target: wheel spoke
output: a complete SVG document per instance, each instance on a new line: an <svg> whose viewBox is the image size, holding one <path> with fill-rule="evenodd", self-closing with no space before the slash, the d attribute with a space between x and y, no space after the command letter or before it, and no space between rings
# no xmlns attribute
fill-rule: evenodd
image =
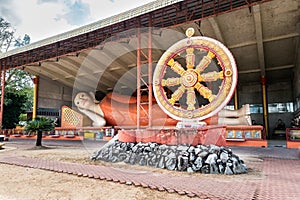
<svg viewBox="0 0 300 200"><path fill-rule="evenodd" d="M176 61L172 58L172 60L171 58L168 62L169 67L170 66L173 71L180 75L182 75L185 71L185 70L181 65L181 64Z"/></svg>
<svg viewBox="0 0 300 200"><path fill-rule="evenodd" d="M204 82L210 82L215 81L219 79L224 79L223 72L224 71L217 72L213 71L215 72L210 72L201 74L200 77L201 75L201 80Z"/></svg>
<svg viewBox="0 0 300 200"><path fill-rule="evenodd" d="M181 85L171 96L171 99L168 100L171 105L174 105L176 101L177 101L181 98L185 91L185 86Z"/></svg>
<svg viewBox="0 0 300 200"><path fill-rule="evenodd" d="M187 69L194 69L195 57L194 53L192 52L194 52L194 48L187 48L186 51L187 55L186 53L186 65Z"/></svg>
<svg viewBox="0 0 300 200"><path fill-rule="evenodd" d="M186 100L187 106L188 104L187 110L194 110L195 108L196 101L196 97L195 92L193 87L191 87L187 89L187 102Z"/></svg>
<svg viewBox="0 0 300 200"><path fill-rule="evenodd" d="M206 69L211 62L212 58L216 57L215 56L212 52L209 51L207 55L202 58L202 59L196 67L196 71L199 73L200 73Z"/></svg>
<svg viewBox="0 0 300 200"><path fill-rule="evenodd" d="M161 85L164 86L171 86L180 85L182 82L182 78L180 77L181 78L176 77L178 78L169 78L165 80L166 79L162 79Z"/></svg>
<svg viewBox="0 0 300 200"><path fill-rule="evenodd" d="M194 87L200 94L200 95L209 100L209 102L213 101L213 100L216 96L212 94L212 91L200 83L198 82Z"/></svg>

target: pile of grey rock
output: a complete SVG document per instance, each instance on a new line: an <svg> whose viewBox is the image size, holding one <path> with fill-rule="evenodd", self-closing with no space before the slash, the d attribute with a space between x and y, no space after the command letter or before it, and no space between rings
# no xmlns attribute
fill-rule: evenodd
<svg viewBox="0 0 300 200"><path fill-rule="evenodd" d="M170 146L166 145L160 145L156 143L125 143L117 140L112 143L103 147L103 148L93 154L91 158L93 160L101 160L111 162L123 162L131 164L137 164L143 166L151 166L161 168L165 168L169 170L174 170L192 172L196 172L208 174L224 174L229 175L247 173L247 168L243 161L237 155L233 154L230 148L211 145L206 146L202 145L193 146L187 145Z"/></svg>

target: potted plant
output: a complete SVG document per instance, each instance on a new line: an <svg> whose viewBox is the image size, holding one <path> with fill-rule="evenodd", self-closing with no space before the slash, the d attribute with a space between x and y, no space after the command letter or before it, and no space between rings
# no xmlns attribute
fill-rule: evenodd
<svg viewBox="0 0 300 200"><path fill-rule="evenodd" d="M41 117L37 117L33 120L28 122L25 127L24 130L27 132L36 132L37 134L36 146L42 146L42 133L45 131L49 131L53 130L54 126L54 122L51 118Z"/></svg>

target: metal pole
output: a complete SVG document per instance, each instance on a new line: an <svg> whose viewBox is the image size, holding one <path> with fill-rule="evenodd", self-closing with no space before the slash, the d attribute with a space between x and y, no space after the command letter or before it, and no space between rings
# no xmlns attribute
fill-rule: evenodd
<svg viewBox="0 0 300 200"><path fill-rule="evenodd" d="M140 26L138 26L137 33L137 46L138 44L137 51L137 120L137 129L140 129L140 115L141 97L141 92L140 88L141 84L141 41Z"/></svg>
<svg viewBox="0 0 300 200"><path fill-rule="evenodd" d="M38 88L39 80L38 76L35 76L33 80L34 84L34 92L33 107L33 112L32 119L34 120L36 118L37 114L37 110L38 96Z"/></svg>
<svg viewBox="0 0 300 200"><path fill-rule="evenodd" d="M1 103L0 107L1 105L0 110L1 108L0 113L0 124L1 122L0 126L2 127L3 123L3 113L4 103L5 87L6 70L7 69L3 69L2 73L1 84Z"/></svg>
<svg viewBox="0 0 300 200"><path fill-rule="evenodd" d="M263 106L263 114L266 136L267 138L269 134L268 117L268 110L267 99L266 82L266 78L265 76L261 76L261 82L262 90Z"/></svg>
<svg viewBox="0 0 300 200"><path fill-rule="evenodd" d="M148 112L148 126L151 127L152 127L152 92L152 26L152 19L150 14L149 17L149 21L148 44L148 89L149 93L148 100L149 105Z"/></svg>
<svg viewBox="0 0 300 200"><path fill-rule="evenodd" d="M235 89L234 98L234 109L237 110L238 110L239 106L238 101L238 95L237 88Z"/></svg>

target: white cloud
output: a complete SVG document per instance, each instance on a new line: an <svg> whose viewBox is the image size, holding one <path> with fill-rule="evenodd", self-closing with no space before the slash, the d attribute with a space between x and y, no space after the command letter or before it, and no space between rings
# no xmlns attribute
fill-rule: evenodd
<svg viewBox="0 0 300 200"><path fill-rule="evenodd" d="M20 17L21 15L22 22L17 28L17 35L22 35L26 33L31 37L31 41L35 41L39 40L61 33L71 29L75 28L75 26L68 24L67 20L63 18L58 19L57 16L62 13L63 13L65 8L63 4L59 2L55 3L47 3L37 4L35 0L26 0L26 3L16 4L18 0L14 0L15 7Z"/></svg>
<svg viewBox="0 0 300 200"><path fill-rule="evenodd" d="M62 18L66 19L69 24L74 25L81 25L87 23L89 20L90 22L90 7L88 3L85 3L80 0L77 0L73 2L70 0L64 0L63 2L66 10L65 11L65 12L59 15L58 14L58 18Z"/></svg>
<svg viewBox="0 0 300 200"><path fill-rule="evenodd" d="M14 0L14 9L20 18L22 23L16 25L16 36L21 35L27 34L31 37L31 42L39 40L61 33L71 29L75 28L75 26L69 25L65 19L57 19L57 14L63 12L63 5L60 3L49 3L37 4L35 0L30 0L22 1L22 3L18 3L17 4L18 0Z"/></svg>
<svg viewBox="0 0 300 200"><path fill-rule="evenodd" d="M10 23L15 25L15 26L20 24L21 22L20 16L19 16L13 8L13 5L11 0L1 0L0 7L0 17L4 18L6 21Z"/></svg>
<svg viewBox="0 0 300 200"><path fill-rule="evenodd" d="M93 0L82 0L85 2L89 2L91 11L91 18L95 21L109 17L129 10L143 5L153 1L153 0L104 0L99 1Z"/></svg>
<svg viewBox="0 0 300 200"><path fill-rule="evenodd" d="M31 38L31 42L33 42L65 32L96 21L112 16L131 9L145 4L153 0L77 0L28 0L24 1L16 0L1 0L0 11L1 16L10 22L16 29L16 36L24 37L24 34L28 34ZM4 6L1 1L6 1L8 6Z"/></svg>

